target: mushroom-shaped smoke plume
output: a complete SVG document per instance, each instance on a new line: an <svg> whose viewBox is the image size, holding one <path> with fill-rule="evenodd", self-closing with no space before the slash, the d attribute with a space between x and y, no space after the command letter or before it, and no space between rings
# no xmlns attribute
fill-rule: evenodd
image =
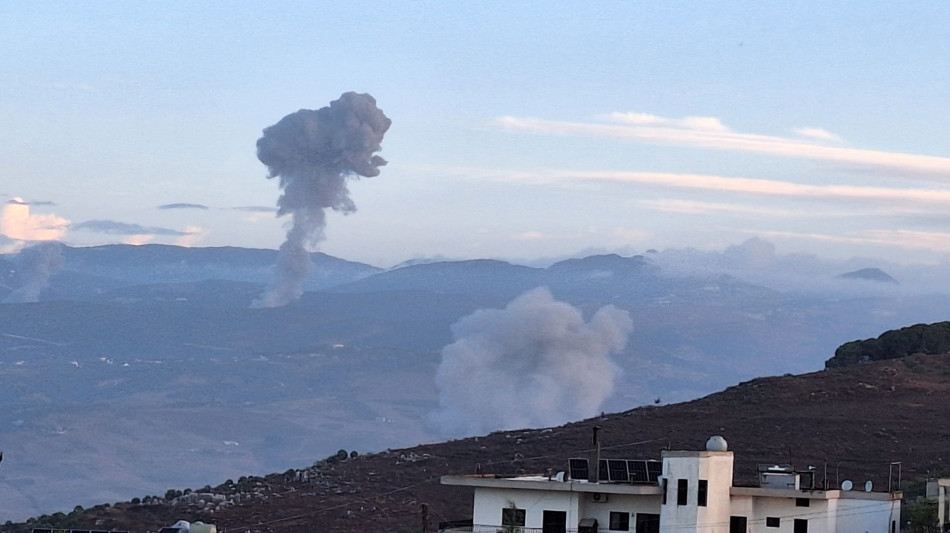
<svg viewBox="0 0 950 533"><path fill-rule="evenodd" d="M303 109L287 116L263 131L263 135L257 142L257 157L269 170L268 178L278 178L282 193L278 200L278 216L291 214L291 225L279 252L274 279L260 298L253 303L251 307L272 307L281 306L301 296L303 282L313 269L309 250L324 239L325 210L329 208L347 214L355 211L356 207L348 195L346 179L352 176L374 177L380 173L379 167L387 162L375 153L381 150L381 142L391 123L370 95L347 92L327 106L317 110Z"/></svg>

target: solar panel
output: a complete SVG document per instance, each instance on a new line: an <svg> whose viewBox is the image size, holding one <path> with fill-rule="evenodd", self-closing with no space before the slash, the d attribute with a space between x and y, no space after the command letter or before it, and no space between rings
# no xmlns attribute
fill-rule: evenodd
<svg viewBox="0 0 950 533"><path fill-rule="evenodd" d="M589 479L589 468L588 459L584 458L571 458L569 461L569 475L571 479L578 480L585 480Z"/></svg>
<svg viewBox="0 0 950 533"><path fill-rule="evenodd" d="M609 481L609 471L607 461L606 459L600 459L599 464L599 474L598 481Z"/></svg>
<svg viewBox="0 0 950 533"><path fill-rule="evenodd" d="M611 459L606 462L608 462L608 479L612 482L629 482L630 480L627 467L627 460L619 460Z"/></svg>
<svg viewBox="0 0 950 533"><path fill-rule="evenodd" d="M635 483L645 483L649 481L647 466L646 461L642 460L628 460L627 463L628 473L629 471L630 482Z"/></svg>
<svg viewBox="0 0 950 533"><path fill-rule="evenodd" d="M648 481L654 483L659 483L659 478L662 474L662 461L650 460L646 462L648 474Z"/></svg>

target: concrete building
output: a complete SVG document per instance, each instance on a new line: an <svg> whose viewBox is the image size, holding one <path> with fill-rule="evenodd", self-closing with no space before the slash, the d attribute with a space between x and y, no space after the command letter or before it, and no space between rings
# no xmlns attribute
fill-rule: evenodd
<svg viewBox="0 0 950 533"><path fill-rule="evenodd" d="M938 526L940 531L950 531L950 524L948 524L948 499L947 492L950 485L950 478L940 478L933 483L936 489L937 494Z"/></svg>
<svg viewBox="0 0 950 533"><path fill-rule="evenodd" d="M758 487L740 487L733 484L733 455L721 437L712 437L704 451L663 451L661 461L599 460L597 472L587 472L585 459L571 460L571 472L548 476L501 477L490 475L443 476L441 482L447 485L474 487L473 526L473 533L591 533L617 531L641 533L897 533L900 516L901 493L853 489L849 481L841 490L813 489L813 475L781 466L760 467Z"/></svg>

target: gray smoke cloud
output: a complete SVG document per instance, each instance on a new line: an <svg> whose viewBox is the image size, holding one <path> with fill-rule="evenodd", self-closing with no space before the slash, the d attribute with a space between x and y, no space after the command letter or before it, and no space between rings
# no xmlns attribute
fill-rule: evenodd
<svg viewBox="0 0 950 533"><path fill-rule="evenodd" d="M40 293L48 287L50 278L61 270L65 262L60 244L55 242L45 242L21 250L16 257L16 276L20 283L20 287L11 292L3 301L3 303L29 303L38 301Z"/></svg>
<svg viewBox="0 0 950 533"><path fill-rule="evenodd" d="M346 213L354 212L357 208L349 197L346 181L351 176L377 177L386 161L374 153L381 150L381 142L391 123L370 95L349 92L319 110L304 109L286 116L277 123L263 130L263 135L257 142L257 157L269 170L268 178L278 178L282 193L278 200L278 216L291 214L291 226L279 251L274 280L259 299L253 302L252 307L274 307L283 305L302 296L302 281L313 272L310 249L324 239L325 212L327 208Z"/></svg>
<svg viewBox="0 0 950 533"><path fill-rule="evenodd" d="M620 370L609 356L624 349L633 325L628 313L613 306L601 307L586 323L581 311L568 303L556 300L545 286L519 295L503 309L483 309L461 319L452 326L454 342L444 347L435 382L440 392L439 408L427 415L430 426L444 436L467 436L487 433L495 430L552 426L597 415L603 402L611 395Z"/></svg>

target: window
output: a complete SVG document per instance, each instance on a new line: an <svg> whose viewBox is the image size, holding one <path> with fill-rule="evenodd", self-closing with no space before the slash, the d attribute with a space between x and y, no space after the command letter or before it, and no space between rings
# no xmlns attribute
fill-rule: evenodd
<svg viewBox="0 0 950 533"><path fill-rule="evenodd" d="M796 498L796 506L799 507L809 507L810 505L810 499L806 498Z"/></svg>
<svg viewBox="0 0 950 533"><path fill-rule="evenodd" d="M667 503L667 499L668 481L666 478L662 478L662 505L666 505Z"/></svg>
<svg viewBox="0 0 950 533"><path fill-rule="evenodd" d="M512 507L502 509L502 526L525 526L525 518L526 512L525 510Z"/></svg>
<svg viewBox="0 0 950 533"><path fill-rule="evenodd" d="M567 531L566 527L567 513L563 511L544 510L542 517L542 529L541 533L566 533Z"/></svg>
<svg viewBox="0 0 950 533"><path fill-rule="evenodd" d="M636 533L659 533L659 526L660 520L658 514L642 513L636 513Z"/></svg>
<svg viewBox="0 0 950 533"><path fill-rule="evenodd" d="M688 484L688 480L684 479L679 479L677 489L677 505L687 505Z"/></svg>
<svg viewBox="0 0 950 533"><path fill-rule="evenodd" d="M629 513L623 512L610 512L609 521L609 529L616 531L629 531Z"/></svg>
<svg viewBox="0 0 950 533"><path fill-rule="evenodd" d="M708 480L698 480L698 486L697 505L703 507L707 506L708 484Z"/></svg>
<svg viewBox="0 0 950 533"><path fill-rule="evenodd" d="M730 516L730 522L729 533L747 533L747 518L744 516Z"/></svg>
<svg viewBox="0 0 950 533"><path fill-rule="evenodd" d="M769 527L776 528L780 527L780 518L778 517L767 517L766 520L766 526Z"/></svg>

